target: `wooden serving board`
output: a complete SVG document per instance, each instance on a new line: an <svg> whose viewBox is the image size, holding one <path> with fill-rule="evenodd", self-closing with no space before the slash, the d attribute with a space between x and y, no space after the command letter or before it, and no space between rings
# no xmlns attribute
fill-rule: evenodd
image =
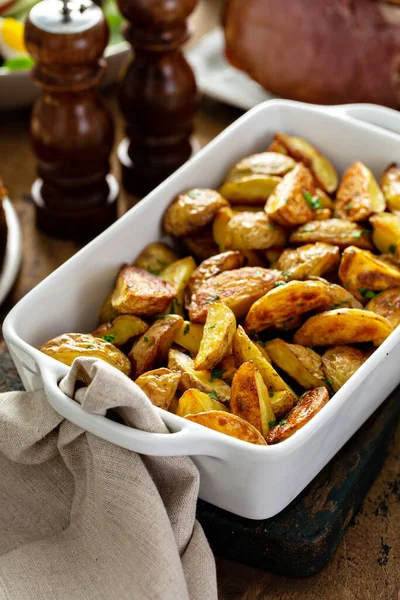
<svg viewBox="0 0 400 600"><path fill-rule="evenodd" d="M400 417L400 386L372 416L299 496L282 512L273 518L262 521L249 520L239 517L199 500L197 514L215 554L250 566L290 576L307 576L318 572L332 557L347 527L356 513L371 484L379 472L385 460ZM0 392L22 389L22 385L9 354L0 355Z"/></svg>

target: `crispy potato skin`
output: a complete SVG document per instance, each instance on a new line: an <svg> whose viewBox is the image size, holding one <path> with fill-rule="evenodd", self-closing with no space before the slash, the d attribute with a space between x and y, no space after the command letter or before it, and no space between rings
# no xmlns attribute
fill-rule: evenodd
<svg viewBox="0 0 400 600"><path fill-rule="evenodd" d="M184 315L184 296L186 287L191 275L196 268L196 262L192 256L187 257L176 261L172 263L161 272L160 278L170 283L174 288L176 292L176 296L172 302L167 312L178 314L183 317Z"/></svg>
<svg viewBox="0 0 400 600"><path fill-rule="evenodd" d="M112 305L118 312L134 314L141 316L152 316L164 313L175 296L176 292L174 286L151 274L147 271L130 265L124 265L120 270L112 297Z"/></svg>
<svg viewBox="0 0 400 600"><path fill-rule="evenodd" d="M321 282L317 281L293 281L273 289L263 296L253 304L248 313L244 325L246 331L259 331L268 328L309 311L329 302L330 298L327 286Z"/></svg>
<svg viewBox="0 0 400 600"><path fill-rule="evenodd" d="M281 143L276 139L274 139L271 143L267 150L269 152L274 152L286 155L288 156L288 152L282 143Z"/></svg>
<svg viewBox="0 0 400 600"><path fill-rule="evenodd" d="M235 415L220 411L208 411L210 412L201 413L194 415L187 415L185 418L193 422L204 426L214 430L247 442L259 445L266 445L266 442L262 435L249 423Z"/></svg>
<svg viewBox="0 0 400 600"><path fill-rule="evenodd" d="M135 261L134 266L147 270L154 275L158 275L170 264L178 260L179 258L175 251L171 247L164 243L160 242L156 242L148 245L144 249L139 255Z"/></svg>
<svg viewBox="0 0 400 600"><path fill-rule="evenodd" d="M308 193L314 196L316 192L312 175L310 171L300 162L296 167L285 176L268 199L265 206L265 210L269 218L281 225L290 227L303 224L309 221L313 218L313 211L307 203L303 194Z"/></svg>
<svg viewBox="0 0 400 600"><path fill-rule="evenodd" d="M222 207L218 212L213 222L212 227L212 233L213 239L218 248L220 253L222 253L226 250L227 232L227 227L229 222L234 215L234 211L229 207Z"/></svg>
<svg viewBox="0 0 400 600"><path fill-rule="evenodd" d="M71 366L75 358L82 357L90 357L100 359L108 363L129 376L131 371L131 367L128 359L118 348L102 339L97 338L89 334L70 333L61 335L47 342L41 346L40 351L65 364Z"/></svg>
<svg viewBox="0 0 400 600"><path fill-rule="evenodd" d="M293 339L295 343L304 346L325 346L342 345L366 342L373 342L377 344L381 343L394 330L387 319L371 312L366 310L342 308L321 313L310 318L303 325L296 333Z"/></svg>
<svg viewBox="0 0 400 600"><path fill-rule="evenodd" d="M189 309L190 321L197 323L205 323L210 303L211 302L217 300L229 307L237 318L244 317L252 304L265 293L272 289L275 283L284 279L282 275L279 271L272 270L255 267L245 267L231 271L227 271L208 279L199 287L193 295Z"/></svg>
<svg viewBox="0 0 400 600"><path fill-rule="evenodd" d="M355 222L366 221L372 214L385 211L385 200L383 194L369 169L359 161L357 161L348 168L344 174L336 197L335 208L336 213L341 217Z"/></svg>
<svg viewBox="0 0 400 600"><path fill-rule="evenodd" d="M94 337L101 338L105 336L114 336L114 339L111 343L117 347L122 346L132 338L142 334L149 328L148 324L138 317L133 315L125 314L121 314L114 319L111 323L106 323L97 328L92 334Z"/></svg>
<svg viewBox="0 0 400 600"><path fill-rule="evenodd" d="M213 238L212 226L208 226L188 236L182 238L184 244L191 254L193 254L198 261L203 261L213 256L219 252L219 249Z"/></svg>
<svg viewBox="0 0 400 600"><path fill-rule="evenodd" d="M324 385L323 379L322 364L321 357L311 349L296 345L287 343L280 339L276 339L269 342L267 347L273 362L281 369L306 389L310 389Z"/></svg>
<svg viewBox="0 0 400 600"><path fill-rule="evenodd" d="M203 335L203 325L190 323L190 321L184 321L176 333L174 340L175 343L181 346L190 352L196 355L199 350L200 345Z"/></svg>
<svg viewBox="0 0 400 600"><path fill-rule="evenodd" d="M218 366L221 372L221 379L231 385L233 377L237 369L234 357L232 354L224 357L220 362Z"/></svg>
<svg viewBox="0 0 400 600"><path fill-rule="evenodd" d="M231 354L232 348L232 342L236 329L236 319L230 308L219 302L212 302L210 304L204 329L203 337L201 341L198 353L194 361L194 366L195 370L205 370L214 368L220 362L224 356Z"/></svg>
<svg viewBox="0 0 400 600"><path fill-rule="evenodd" d="M114 292L110 292L110 293L105 300L100 310L99 317L99 323L100 325L111 322L114 318L118 316L118 312L112 305L111 301L113 293Z"/></svg>
<svg viewBox="0 0 400 600"><path fill-rule="evenodd" d="M394 162L383 172L381 179L381 185L389 210L395 214L400 214L400 168Z"/></svg>
<svg viewBox="0 0 400 600"><path fill-rule="evenodd" d="M372 299L370 301L365 308L378 314L387 319L391 324L395 328L400 325L400 287L394 287L383 292Z"/></svg>
<svg viewBox="0 0 400 600"><path fill-rule="evenodd" d="M243 175L239 175L231 178L224 182L219 191L232 205L239 204L257 204L262 207L269 196L280 182L281 178L275 175L261 174L249 174Z"/></svg>
<svg viewBox="0 0 400 600"><path fill-rule="evenodd" d="M248 156L237 163L227 176L227 180L234 179L243 176L252 174L271 175L283 176L296 166L296 162L291 158L280 153L270 151Z"/></svg>
<svg viewBox="0 0 400 600"><path fill-rule="evenodd" d="M287 235L284 229L279 226L272 223L264 212L242 212L233 216L227 224L226 237L226 246L236 250L264 250L276 246L284 246L287 239Z"/></svg>
<svg viewBox="0 0 400 600"><path fill-rule="evenodd" d="M358 308L362 310L363 306L348 290L337 284L326 282L326 283L331 299L329 303L318 308L316 312L323 312L339 308Z"/></svg>
<svg viewBox="0 0 400 600"><path fill-rule="evenodd" d="M307 392L300 398L296 406L287 414L285 418L287 422L283 424L279 424L273 428L267 437L267 444L275 444L281 442L290 437L301 428L309 421L326 405L329 400L329 395L326 387L318 387Z"/></svg>
<svg viewBox="0 0 400 600"><path fill-rule="evenodd" d="M301 226L291 234L289 242L293 244L307 244L319 242L323 242L337 246L341 249L351 246L372 250L371 235L359 225L348 220L335 218L333 219L327 219L320 221L313 221Z"/></svg>
<svg viewBox="0 0 400 600"><path fill-rule="evenodd" d="M373 227L372 241L381 253L389 253L393 252L393 248L396 248L400 242L400 216L385 212L371 217L370 222Z"/></svg>
<svg viewBox="0 0 400 600"><path fill-rule="evenodd" d="M131 363L133 375L136 378L148 371L162 364L167 359L168 353L176 334L183 322L182 316L174 315L170 315L162 319L156 320L150 328L135 343L129 353L128 357Z"/></svg>
<svg viewBox="0 0 400 600"><path fill-rule="evenodd" d="M173 200L167 209L164 215L164 228L169 235L176 237L187 236L197 231L212 222L219 209L225 206L229 206L227 200L220 195L217 191L209 189L194 189L183 193Z"/></svg>
<svg viewBox="0 0 400 600"><path fill-rule="evenodd" d="M368 251L359 249L355 247L349 247L343 253L339 271L339 276L342 283L358 300L366 302L365 294L369 291L381 291L400 284L400 269L380 259L375 255Z"/></svg>
<svg viewBox="0 0 400 600"><path fill-rule="evenodd" d="M208 394L196 389L188 389L183 394L179 400L176 412L177 415L183 417L194 414L211 411L220 411L229 412L227 407L220 402L211 398Z"/></svg>
<svg viewBox="0 0 400 600"><path fill-rule="evenodd" d="M339 247L320 242L313 244L309 244L293 249L289 248L283 251L278 260L277 268L286 273L289 279L303 280L310 276L320 276L335 269L339 265L340 259Z"/></svg>
<svg viewBox="0 0 400 600"><path fill-rule="evenodd" d="M353 347L343 345L341 346L336 346L327 350L322 357L323 368L327 379L331 382L332 388L336 393L344 384L358 369L365 361L368 357L365 353L358 349Z"/></svg>
<svg viewBox="0 0 400 600"><path fill-rule="evenodd" d="M161 368L155 370L149 371L138 377L135 382L144 392L148 397L152 403L154 405L165 410L168 410L176 392L180 378L180 374L172 371L166 368Z"/></svg>

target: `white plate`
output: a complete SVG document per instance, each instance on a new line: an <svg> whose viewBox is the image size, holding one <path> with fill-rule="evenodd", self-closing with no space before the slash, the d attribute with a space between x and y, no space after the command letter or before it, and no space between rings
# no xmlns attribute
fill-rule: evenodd
<svg viewBox="0 0 400 600"><path fill-rule="evenodd" d="M22 238L20 226L16 212L10 200L6 197L3 202L6 217L8 232L7 244L5 258L2 271L0 273L0 305L10 291L15 281L18 274L22 255Z"/></svg>
<svg viewBox="0 0 400 600"><path fill-rule="evenodd" d="M20 109L28 107L33 103L40 93L39 89L35 86L30 76L30 71L10 71L4 67L0 68L0 111ZM131 52L128 42L121 42L106 48L105 55L108 67L102 86L105 86L117 80Z"/></svg>
<svg viewBox="0 0 400 600"><path fill-rule="evenodd" d="M266 90L244 73L230 65L225 58L225 42L222 28L216 28L208 34L204 35L197 44L186 53L186 57L194 70L198 87L203 94L213 99L226 103L244 110L248 110L260 103L276 96Z"/></svg>

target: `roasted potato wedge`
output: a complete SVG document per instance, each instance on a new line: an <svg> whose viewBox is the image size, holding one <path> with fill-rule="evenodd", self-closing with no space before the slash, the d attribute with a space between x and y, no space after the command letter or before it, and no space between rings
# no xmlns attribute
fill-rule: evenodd
<svg viewBox="0 0 400 600"><path fill-rule="evenodd" d="M161 272L160 278L169 283L175 288L176 296L172 301L170 306L167 311L184 317L184 295L186 286L192 274L196 268L196 263L192 256L188 256L188 257L178 260L172 263Z"/></svg>
<svg viewBox="0 0 400 600"><path fill-rule="evenodd" d="M292 244L307 244L319 242L323 242L337 246L342 249L353 245L362 248L372 250L371 235L369 230L364 229L359 225L348 220L335 218L318 221L311 221L306 224L301 226L291 234L289 241Z"/></svg>
<svg viewBox="0 0 400 600"><path fill-rule="evenodd" d="M164 313L176 295L176 291L174 286L151 274L146 270L129 265L124 265L120 270L112 297L112 307L121 313L129 313L141 316L152 316Z"/></svg>
<svg viewBox="0 0 400 600"><path fill-rule="evenodd" d="M338 247L318 241L317 243L304 245L294 249L289 248L283 251L278 260L277 267L289 279L303 280L311 276L320 276L337 268L340 261L340 252Z"/></svg>
<svg viewBox="0 0 400 600"><path fill-rule="evenodd" d="M288 152L284 146L279 142L278 142L275 138L267 149L267 152L274 152L287 155L288 157Z"/></svg>
<svg viewBox="0 0 400 600"><path fill-rule="evenodd" d="M269 395L272 407L277 421L281 419L294 407L295 401L293 393L288 391L273 391L269 390Z"/></svg>
<svg viewBox="0 0 400 600"><path fill-rule="evenodd" d="M309 421L326 405L329 400L329 393L325 387L319 387L308 391L301 396L296 406L286 415L285 419L273 427L266 439L268 444L275 444L281 442L290 437L301 428Z"/></svg>
<svg viewBox="0 0 400 600"><path fill-rule="evenodd" d="M217 367L213 369L213 375L220 377L224 381L231 384L234 375L237 369L234 357L231 353L231 355L225 356L220 362Z"/></svg>
<svg viewBox="0 0 400 600"><path fill-rule="evenodd" d="M327 350L322 357L322 362L325 376L334 391L337 392L344 384L358 369L365 361L368 357L367 354L356 348L349 346L341 345L343 346L336 346Z"/></svg>
<svg viewBox="0 0 400 600"><path fill-rule="evenodd" d="M236 318L230 308L223 304L218 302L210 302L203 335L198 353L194 361L194 366L195 370L202 370L213 369L224 357L232 352L232 342L236 329Z"/></svg>
<svg viewBox="0 0 400 600"><path fill-rule="evenodd" d="M388 208L392 213L400 215L400 169L397 165L393 163L383 172L381 179L381 187L387 203Z"/></svg>
<svg viewBox="0 0 400 600"><path fill-rule="evenodd" d="M329 303L318 308L316 312L323 312L339 308L358 308L362 310L363 306L348 290L337 284L326 282L331 299Z"/></svg>
<svg viewBox="0 0 400 600"><path fill-rule="evenodd" d="M339 276L342 283L357 299L364 302L374 297L376 291L381 291L400 284L400 269L380 259L371 252L354 247L349 247L343 253L339 271Z"/></svg>
<svg viewBox="0 0 400 600"><path fill-rule="evenodd" d="M176 392L180 378L180 374L165 368L161 368L144 373L138 377L135 382L144 392L148 397L153 405L168 411Z"/></svg>
<svg viewBox="0 0 400 600"><path fill-rule="evenodd" d="M324 385L324 377L321 358L318 354L309 348L287 343L280 339L270 340L267 346L268 351L274 364L296 381L305 389L310 389Z"/></svg>
<svg viewBox="0 0 400 600"><path fill-rule="evenodd" d="M369 218L372 214L383 212L386 206L384 195L380 189L371 171L360 161L356 161L346 170L341 181L337 194L335 204L335 211L337 215L344 219L356 222L363 221Z"/></svg>
<svg viewBox="0 0 400 600"><path fill-rule="evenodd" d="M266 445L265 438L249 423L237 416L226 412L218 411L208 411L210 412L199 413L195 415L187 415L185 418L193 422L207 427L216 431L247 442L259 445Z"/></svg>
<svg viewBox="0 0 400 600"><path fill-rule="evenodd" d="M193 234L182 238L184 244L191 254L193 254L199 263L213 256L219 252L218 247L214 240L211 226L207 226Z"/></svg>
<svg viewBox="0 0 400 600"><path fill-rule="evenodd" d="M317 315L310 317L296 333L293 339L294 343L304 346L327 346L342 345L366 342L373 342L378 345L387 338L394 329L387 319L370 311L357 309L352 309L342 308L321 313Z"/></svg>
<svg viewBox="0 0 400 600"><path fill-rule="evenodd" d="M220 402L211 398L208 394L196 389L188 389L183 394L179 400L176 414L181 417L211 411L220 411L229 412L226 406ZM176 375L180 376L177 372Z"/></svg>
<svg viewBox="0 0 400 600"><path fill-rule="evenodd" d="M147 245L134 262L134 266L145 269L154 275L158 275L169 265L179 259L178 255L176 253L171 247L164 243L160 242L158 242Z"/></svg>
<svg viewBox="0 0 400 600"><path fill-rule="evenodd" d="M370 218L370 222L373 226L372 241L381 253L392 253L396 252L397 247L400 247L400 214L396 215L387 212L375 215Z"/></svg>
<svg viewBox="0 0 400 600"><path fill-rule="evenodd" d="M230 398L231 388L228 384L218 377L214 377L214 373L208 370L202 371L196 371L194 367L194 362L190 357L176 349L170 349L168 357L168 368L181 373L179 388L183 392L190 388L194 388L212 395L211 397L228 405Z"/></svg>
<svg viewBox="0 0 400 600"><path fill-rule="evenodd" d="M273 247L269 249L268 249L264 252L265 258L266 258L271 269L278 269L278 262L281 255L284 249L285 248L279 247Z"/></svg>
<svg viewBox="0 0 400 600"><path fill-rule="evenodd" d="M231 250L216 255L211 258L204 261L193 271L188 281L185 296L185 305L188 308L192 294L201 286L204 281L222 272L232 270L243 267L246 262L246 259L242 252Z"/></svg>
<svg viewBox="0 0 400 600"><path fill-rule="evenodd" d="M237 163L234 168L230 171L226 179L230 180L249 175L272 175L283 176L296 166L296 161L286 155L286 156L281 153L271 152L268 151L246 157Z"/></svg>
<svg viewBox="0 0 400 600"><path fill-rule="evenodd" d="M400 287L394 287L379 294L368 303L365 308L378 314L386 318L391 324L395 328L400 325Z"/></svg>
<svg viewBox="0 0 400 600"><path fill-rule="evenodd" d="M183 319L177 315L169 315L161 319L157 319L153 324L134 344L128 355L132 368L133 377L136 378L144 373L157 367L167 360L168 352L178 331L183 323Z"/></svg>
<svg viewBox="0 0 400 600"><path fill-rule="evenodd" d="M291 227L306 223L313 218L313 208L322 208L319 199L317 202L316 192L312 175L310 171L301 163L300 163L282 179L268 199L265 206L265 210L269 218L279 224L284 226Z"/></svg>
<svg viewBox="0 0 400 600"><path fill-rule="evenodd" d="M126 356L117 348L112 344L102 339L94 337L90 334L69 333L61 335L48 341L40 347L40 351L65 364L71 366L76 357L89 357L101 359L129 376L131 371L131 366Z"/></svg>
<svg viewBox="0 0 400 600"><path fill-rule="evenodd" d="M227 227L229 222L234 215L234 211L229 207L222 207L218 212L213 222L212 229L213 238L215 243L218 247L221 253L226 250L227 232Z"/></svg>
<svg viewBox="0 0 400 600"><path fill-rule="evenodd" d="M275 139L280 145L284 147L289 156L293 158L297 161L301 161L312 173L319 186L326 192L331 193L337 189L338 183L338 176L336 170L328 159L324 156L310 143L299 137L286 135L282 133L275 133Z"/></svg>
<svg viewBox="0 0 400 600"><path fill-rule="evenodd" d="M244 419L255 427L265 438L270 430L271 424L275 422L275 415L273 411L267 388L260 373L256 368L252 362L244 362L238 369L233 377L230 404L230 409L232 413Z"/></svg>
<svg viewBox="0 0 400 600"><path fill-rule="evenodd" d="M243 267L243 268L225 272L207 280L203 284L193 295L189 309L190 319L194 322L204 323L206 319L210 303L217 300L229 307L237 318L245 316L251 305L261 296L271 289L272 289L276 282L284 279L279 271L272 270L254 267Z"/></svg>
<svg viewBox="0 0 400 600"><path fill-rule="evenodd" d="M148 324L138 317L134 315L126 314L121 314L114 319L111 323L107 323L102 325L93 332L92 335L97 338L102 338L118 347L123 345L133 338L144 333L149 328Z"/></svg>
<svg viewBox="0 0 400 600"><path fill-rule="evenodd" d="M320 202L321 208L315 211L316 215L320 212L328 210L333 210L334 206L334 203L331 198L325 191L318 187L316 189L316 195L318 198Z"/></svg>
<svg viewBox="0 0 400 600"><path fill-rule="evenodd" d="M312 310L330 301L329 292L326 285L319 281L291 281L289 283L276 287L268 292L253 304L250 309L245 320L244 326L247 331L253 331L257 332L293 318L304 313Z"/></svg>
<svg viewBox="0 0 400 600"><path fill-rule="evenodd" d="M327 220L331 218L332 216L332 210L328 208L321 208L323 209L318 209L314 211L314 220L320 221L323 220Z"/></svg>
<svg viewBox="0 0 400 600"><path fill-rule="evenodd" d="M262 207L268 198L281 180L279 176L264 174L250 174L248 175L240 175L226 181L222 185L219 190L220 194L229 201L232 205L239 204L249 204L253 205L258 204Z"/></svg>
<svg viewBox="0 0 400 600"><path fill-rule="evenodd" d="M271 222L268 217L264 212L243 212L233 216L230 220L227 225L225 242L226 246L235 250L264 250L272 247L285 245L287 238L287 234L283 228Z"/></svg>
<svg viewBox="0 0 400 600"><path fill-rule="evenodd" d="M203 325L191 323L190 321L184 321L180 326L175 335L174 342L187 350L193 354L197 354L199 350L201 341L203 336L203 331L204 327Z"/></svg>
<svg viewBox="0 0 400 600"><path fill-rule="evenodd" d="M227 200L216 191L211 189L192 189L177 196L169 206L164 215L164 227L167 233L172 236L177 237L187 236L198 231L208 224L212 222L219 209L228 205Z"/></svg>
<svg viewBox="0 0 400 600"><path fill-rule="evenodd" d="M252 362L260 373L271 397L273 392L287 392L291 395L292 406L297 397L291 389L282 378L275 370L262 352L260 347L249 338L243 328L239 325L233 339L233 352L236 365L239 368L244 362Z"/></svg>
<svg viewBox="0 0 400 600"><path fill-rule="evenodd" d="M111 322L120 313L112 306L111 299L112 301L113 291L107 297L104 302L100 310L99 317L99 324L101 325L105 323Z"/></svg>

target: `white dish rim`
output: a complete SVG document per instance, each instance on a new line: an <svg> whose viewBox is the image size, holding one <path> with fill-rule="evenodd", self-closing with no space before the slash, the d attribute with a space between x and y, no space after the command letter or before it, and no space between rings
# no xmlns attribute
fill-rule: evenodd
<svg viewBox="0 0 400 600"><path fill-rule="evenodd" d="M5 300L11 289L18 275L22 258L22 234L20 225L16 211L12 203L8 197L3 198L3 205L6 217L8 233L6 249L2 271L0 273L0 304Z"/></svg>

